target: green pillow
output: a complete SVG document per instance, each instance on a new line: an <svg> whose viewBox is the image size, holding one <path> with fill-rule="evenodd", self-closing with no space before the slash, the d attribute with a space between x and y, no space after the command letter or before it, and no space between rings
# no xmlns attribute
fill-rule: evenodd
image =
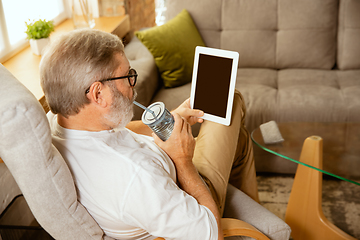
<svg viewBox="0 0 360 240"><path fill-rule="evenodd" d="M149 50L152 54L154 58L162 79L166 88L180 86L191 81L195 50L195 46L205 46L205 45L188 11L184 9L175 17L163 25L154 27L147 30L135 32L135 34L140 40Z"/></svg>

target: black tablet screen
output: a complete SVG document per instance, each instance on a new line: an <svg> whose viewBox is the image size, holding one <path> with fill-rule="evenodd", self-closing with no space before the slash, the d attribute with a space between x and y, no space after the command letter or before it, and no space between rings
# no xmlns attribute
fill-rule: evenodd
<svg viewBox="0 0 360 240"><path fill-rule="evenodd" d="M197 78L194 101L194 109L199 109L209 114L224 118L226 117L228 97L231 77L233 59L202 54L199 54L198 67Z"/></svg>

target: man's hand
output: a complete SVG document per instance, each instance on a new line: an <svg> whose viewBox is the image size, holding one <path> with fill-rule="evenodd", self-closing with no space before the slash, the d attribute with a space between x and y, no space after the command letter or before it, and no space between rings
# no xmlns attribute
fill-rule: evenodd
<svg viewBox="0 0 360 240"><path fill-rule="evenodd" d="M195 140L192 134L191 127L189 123L177 113L173 113L175 121L174 128L171 135L168 140L164 142L153 133L154 140L157 145L164 150L173 161L175 165L179 164L183 164L190 161L191 163L194 152L195 146Z"/></svg>
<svg viewBox="0 0 360 240"><path fill-rule="evenodd" d="M173 115L174 113L178 113L181 117L185 118L187 122L191 125L193 125L198 122L201 123L203 122L203 119L199 118L202 117L204 114L204 112L200 110L192 109L191 110L190 103L190 98L189 98L183 102L179 107L172 111Z"/></svg>

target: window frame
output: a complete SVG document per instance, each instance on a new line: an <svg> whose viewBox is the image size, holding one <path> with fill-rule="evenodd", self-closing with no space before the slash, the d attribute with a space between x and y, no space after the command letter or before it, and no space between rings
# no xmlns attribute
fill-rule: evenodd
<svg viewBox="0 0 360 240"><path fill-rule="evenodd" d="M2 0L0 0L0 43L2 43L4 47L4 49L0 49L0 63L3 63L24 49L29 46L29 41L24 38L24 39L13 45L10 44L7 27L6 25L4 8L3 7ZM55 26L59 24L68 18L69 18L69 9L67 0L61 0L63 4L64 8L64 11L58 15L58 16L53 19L54 23Z"/></svg>

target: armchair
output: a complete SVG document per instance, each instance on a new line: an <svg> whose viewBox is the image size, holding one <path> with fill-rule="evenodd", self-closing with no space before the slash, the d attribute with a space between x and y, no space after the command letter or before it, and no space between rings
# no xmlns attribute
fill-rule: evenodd
<svg viewBox="0 0 360 240"><path fill-rule="evenodd" d="M15 179L23 194L33 214L42 227L56 239L109 240L113 238L105 236L100 227L78 200L75 186L70 172L65 162L60 154L52 144L49 124L44 110L35 97L0 64L1 101L0 106L0 156ZM281 228L283 232L282 239L289 239L290 229L284 222L249 198L244 194L230 185L229 192L233 195L228 197L228 200L234 200L235 196L241 196L239 200L243 205L250 201L254 209L250 215L257 215L261 217L256 220L267 222L267 226L259 226L263 232L273 239L281 239L276 236ZM270 239L248 223L234 219L223 219L224 230L225 236L241 235L250 236L256 239ZM229 215L235 212L230 208L236 206L229 201ZM249 213L243 210L244 216ZM265 220L261 218L271 218Z"/></svg>

